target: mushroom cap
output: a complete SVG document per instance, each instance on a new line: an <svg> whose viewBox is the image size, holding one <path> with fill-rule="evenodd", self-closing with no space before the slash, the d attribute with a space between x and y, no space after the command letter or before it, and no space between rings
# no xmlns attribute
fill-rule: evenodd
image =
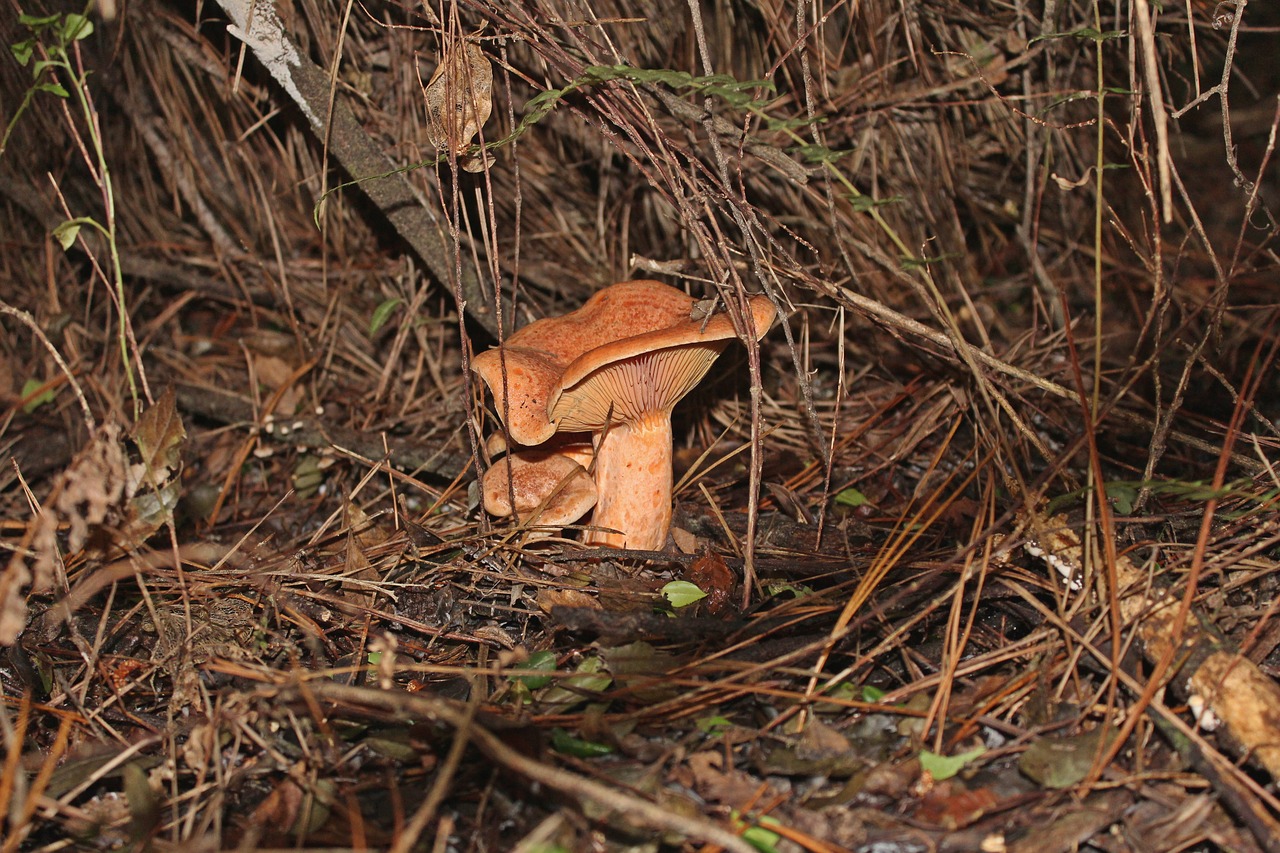
<svg viewBox="0 0 1280 853"><path fill-rule="evenodd" d="M516 515L517 521L527 518L541 508L537 523L546 526L562 526L577 521L596 504L597 494L595 485L585 468L573 459L553 451L532 450L508 455L495 462L484 475L482 482L483 506L489 514L499 517ZM514 495L514 509L511 501Z"/></svg>
<svg viewBox="0 0 1280 853"><path fill-rule="evenodd" d="M472 368L488 385L500 418L504 420L508 432L515 443L527 446L536 446L550 439L556 430L549 418L547 402L563 371L563 365L557 363L550 354L508 343L501 347L477 354L472 361ZM505 381L503 373L504 364L506 370Z"/></svg>
<svg viewBox="0 0 1280 853"><path fill-rule="evenodd" d="M500 349L490 350L473 358L473 369L487 382L514 441L531 446L545 442L557 431L587 431L603 429L612 408L615 422L635 418L646 412L667 411L699 381L736 331L728 314L695 319L693 297L658 281L640 280L615 284L596 293L579 309L561 317L538 320L513 334ZM774 307L764 295L749 299L756 339L767 330L774 317ZM504 403L502 365L505 360L509 401Z"/></svg>
<svg viewBox="0 0 1280 853"><path fill-rule="evenodd" d="M494 432L489 435L485 442L485 450L490 458L496 458L506 453L509 448L506 440L501 432Z"/></svg>
<svg viewBox="0 0 1280 853"><path fill-rule="evenodd" d="M559 392L552 395L551 420L564 431L593 431L602 429L611 421L629 423L657 413L668 414L674 405L696 386L736 333L730 314L722 313L698 320L690 314L694 300L686 296L689 301L681 318L667 327L621 339L587 351L568 365L561 376ZM754 335L757 340L768 330L776 311L767 297L759 294L748 299Z"/></svg>

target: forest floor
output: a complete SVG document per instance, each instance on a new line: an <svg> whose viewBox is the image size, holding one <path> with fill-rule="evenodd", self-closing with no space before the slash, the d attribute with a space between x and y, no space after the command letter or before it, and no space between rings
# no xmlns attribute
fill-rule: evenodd
<svg viewBox="0 0 1280 853"><path fill-rule="evenodd" d="M779 851L1280 851L1280 422L1276 10L1261 3L1047 4L1049 19L1027 6L949 1L767 4L457 0L453 5L114 1L85 8L44 0L0 17L0 444L0 850ZM655 547L637 551L599 540L601 509L552 525L486 513L479 482L513 442L512 411L470 365L519 328L575 310L614 281L655 278L690 295L690 321L730 329L724 353L672 413L672 520ZM745 335L748 298L771 302L774 322ZM586 443L582 476L609 490Z"/></svg>

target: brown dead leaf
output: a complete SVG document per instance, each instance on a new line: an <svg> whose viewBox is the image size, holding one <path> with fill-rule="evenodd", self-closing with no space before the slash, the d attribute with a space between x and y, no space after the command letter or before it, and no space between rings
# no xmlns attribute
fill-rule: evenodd
<svg viewBox="0 0 1280 853"><path fill-rule="evenodd" d="M543 589L538 593L537 602L540 609L545 613L550 614L553 608L559 606L575 608L582 608L601 609L601 605L595 597L579 590L571 589Z"/></svg>
<svg viewBox="0 0 1280 853"><path fill-rule="evenodd" d="M954 831L970 825L1000 805L1000 798L991 790L984 787L971 790L958 780L950 779L936 784L924 797L915 815L917 819L949 831Z"/></svg>
<svg viewBox="0 0 1280 853"><path fill-rule="evenodd" d="M798 757L811 760L833 757L845 757L854 749L849 740L839 731L814 716L808 723L796 744L796 753Z"/></svg>
<svg viewBox="0 0 1280 853"><path fill-rule="evenodd" d="M670 530L671 535L679 551L684 554L692 554L696 552L698 545L697 536L681 527L673 525Z"/></svg>
<svg viewBox="0 0 1280 853"><path fill-rule="evenodd" d="M186 432L175 405L176 395L170 387L140 416L131 436L138 449L142 461L129 466L126 487L129 503L119 531L121 539L129 544L142 542L171 521L181 495L182 452L186 441Z"/></svg>
<svg viewBox="0 0 1280 853"><path fill-rule="evenodd" d="M273 411L284 417L292 417L300 410L304 397L304 390L295 384L300 376L298 367L281 357L273 354L262 354L254 352L252 356L254 373L261 386L270 390L279 397Z"/></svg>
<svg viewBox="0 0 1280 853"><path fill-rule="evenodd" d="M811 524L812 520L805 506L805 501L793 491L782 484L772 483L763 483L766 489L772 497L780 510L788 515L800 524Z"/></svg>
<svg viewBox="0 0 1280 853"><path fill-rule="evenodd" d="M60 524L67 524L69 550L77 551L91 544L91 539L119 519L127 487L127 460L118 425L108 424L55 480L53 489L36 518L29 541L29 552L15 551L0 580L0 644L12 646L26 625L26 596L30 593L45 593L51 588L59 558L57 532Z"/></svg>
<svg viewBox="0 0 1280 853"><path fill-rule="evenodd" d="M492 67L487 57L475 41L455 40L445 43L442 60L433 73L424 91L427 108L427 131L430 142L438 149L451 151L456 155L463 155L490 115L492 108ZM483 157L471 157L462 164L465 170L475 172L482 171L487 163Z"/></svg>
<svg viewBox="0 0 1280 853"><path fill-rule="evenodd" d="M328 780L317 780L310 789L305 789L293 778L283 778L258 806L250 819L252 825L274 833L282 828L295 835L304 835L315 832L327 821L330 813L329 804L332 798L333 783Z"/></svg>
<svg viewBox="0 0 1280 853"><path fill-rule="evenodd" d="M367 514L357 504L349 503L346 508L348 529L346 563L344 576L361 581L376 581L380 575L367 554L367 549L380 545L387 538L385 533L371 524ZM371 597L366 584L353 584L349 587L354 590L365 590Z"/></svg>
<svg viewBox="0 0 1280 853"><path fill-rule="evenodd" d="M131 436L137 445L148 480L155 483L167 482L181 467L181 453L186 437L186 432L176 408L176 396L173 388L169 387L139 417Z"/></svg>
<svg viewBox="0 0 1280 853"><path fill-rule="evenodd" d="M677 779L690 787L706 800L741 809L762 799L761 794L762 783L749 774L732 767L724 770L724 754L716 749L691 753L682 769L689 772L676 774Z"/></svg>
<svg viewBox="0 0 1280 853"><path fill-rule="evenodd" d="M41 580L51 577L56 557L56 547L41 547L52 544L52 535L60 521L69 526L68 541L69 551L73 552L90 547L99 551L104 543L90 540L100 538L107 526L119 520L124 501L130 496L129 463L118 425L110 424L101 429L99 434L55 481L52 498L48 501L39 521L40 530L37 534L35 572L36 578L35 591L41 591L45 588Z"/></svg>
<svg viewBox="0 0 1280 853"><path fill-rule="evenodd" d="M12 645L25 627L27 594L49 592L61 557L57 536L59 528L66 525L68 553L82 552L91 557L106 557L115 547L135 547L171 520L180 495L181 452L187 435L175 408L175 395L170 389L140 416L131 436L142 461L132 462L120 425L107 423L59 476L35 519L26 551L17 550L0 576L0 645Z"/></svg>
<svg viewBox="0 0 1280 853"><path fill-rule="evenodd" d="M702 603L703 610L711 616L723 616L731 612L734 586L734 576L721 555L708 550L689 567L685 579L699 587L707 596Z"/></svg>

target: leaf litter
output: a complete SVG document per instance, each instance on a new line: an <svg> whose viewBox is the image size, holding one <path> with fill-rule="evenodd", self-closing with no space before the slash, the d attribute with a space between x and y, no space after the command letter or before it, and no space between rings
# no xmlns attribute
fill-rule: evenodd
<svg viewBox="0 0 1280 853"><path fill-rule="evenodd" d="M92 163L79 164L65 114L40 101L15 124L2 164L14 175L58 175L60 196L38 181L0 184L12 225L2 275L64 363L21 327L3 341L3 539L9 551L0 583L4 849L98 848L677 849L702 842L733 850L1274 849L1277 803L1261 783L1275 771L1275 336L1269 183L1213 178L1269 162L1267 117L1223 84L1214 94L1237 107L1226 129L1186 112L1176 162L1156 164L1141 146L1150 96L1186 106L1193 90L1129 95L1124 31L1093 28L1081 3L1044 22L1004 8L869 3L804 23L766 8L694 17L684 3L663 10L465 3L449 8L448 39L422 30L435 16L395 7L352 17L339 61L325 54L344 25L332 10L302 8L284 29L325 71L375 147L405 166L454 155L464 173L422 168L406 173L453 253L421 266L393 246L355 187L331 193L314 228L323 152L353 144L288 119L291 94L177 10L95 29L86 50L110 27L120 51L85 51L100 111L105 149L118 181L121 290L140 340L117 340L114 307L81 273L113 266L98 240L50 243L96 202ZM470 485L486 464L484 406L464 368L491 332L572 308L635 266L679 279L701 303L734 306L745 293L768 289L789 316L757 351L740 351L677 417L676 548L646 553L582 548L580 528L537 542L478 513ZM1171 69L1231 55L1261 92L1276 90L1255 36L1232 20L1188 43L1193 26L1165 8L1135 46ZM1157 228L1156 172L1174 166L1184 182L1179 241ZM139 364L161 394L130 424L126 376ZM1105 90L1108 128L1128 129L1096 150L1096 99L1059 94ZM1101 84L1079 60L1086 41L1105 56ZM1099 185L1107 205L1100 244L1089 230ZM490 283L477 291L438 273L459 268ZM107 425L89 435L75 405L82 400ZM30 80L5 67L5 91L21 97ZM412 68L444 44L425 85Z"/></svg>

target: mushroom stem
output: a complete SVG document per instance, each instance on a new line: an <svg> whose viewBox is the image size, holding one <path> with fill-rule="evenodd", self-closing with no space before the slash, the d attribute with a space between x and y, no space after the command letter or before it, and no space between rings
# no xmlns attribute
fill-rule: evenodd
<svg viewBox="0 0 1280 853"><path fill-rule="evenodd" d="M614 423L605 434L596 451L595 476L599 499L592 518L592 526L601 529L588 531L586 543L640 550L659 550L665 543L672 517L672 432L669 411L661 411L631 423Z"/></svg>

